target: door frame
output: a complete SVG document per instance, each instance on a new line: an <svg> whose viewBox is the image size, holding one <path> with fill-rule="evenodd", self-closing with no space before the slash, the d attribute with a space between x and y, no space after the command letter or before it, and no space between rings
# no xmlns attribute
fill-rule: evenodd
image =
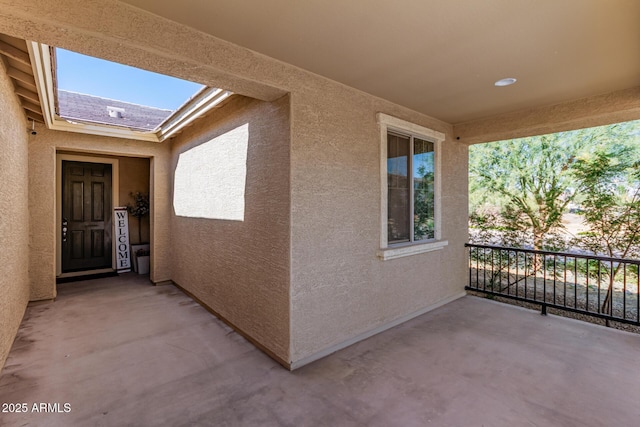
<svg viewBox="0 0 640 427"><path fill-rule="evenodd" d="M109 272L116 270L116 259L115 246L112 241L112 267L106 269L90 270L68 273L62 273L62 232L61 228L62 216L62 161L72 161L93 163L110 164L112 167L112 208L119 206L119 160L115 158L94 156L78 154L70 154L56 153L56 213L55 217L56 251L56 277L69 277L85 275L87 271L91 271L92 273Z"/></svg>

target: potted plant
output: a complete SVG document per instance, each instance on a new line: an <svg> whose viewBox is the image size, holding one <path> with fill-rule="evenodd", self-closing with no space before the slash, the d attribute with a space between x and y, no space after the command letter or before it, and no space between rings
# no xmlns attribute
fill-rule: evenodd
<svg viewBox="0 0 640 427"><path fill-rule="evenodd" d="M149 202L149 195L141 192L133 192L129 194L133 198L134 202L126 205L128 212L138 220L138 245L132 245L133 263L134 270L141 274L145 274L147 273L140 273L138 264L139 260L138 252L142 250L146 251L146 255L142 255L147 257L147 272L148 274L149 243L142 243L142 219L150 213Z"/></svg>

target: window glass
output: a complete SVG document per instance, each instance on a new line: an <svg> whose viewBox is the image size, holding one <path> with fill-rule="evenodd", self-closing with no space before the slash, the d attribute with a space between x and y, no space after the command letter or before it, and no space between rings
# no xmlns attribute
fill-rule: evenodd
<svg viewBox="0 0 640 427"><path fill-rule="evenodd" d="M435 196L434 192L435 188L434 181L434 144L428 141L413 137L413 141L413 199L414 241L429 239L435 238L434 215L434 202Z"/></svg>
<svg viewBox="0 0 640 427"><path fill-rule="evenodd" d="M388 241L391 243L405 242L410 241L410 191L409 180L410 138L389 133L387 139L388 143L387 170L388 198Z"/></svg>
<svg viewBox="0 0 640 427"><path fill-rule="evenodd" d="M388 199L388 243L399 243L435 239L435 172L434 143L414 136L404 135L388 132L387 137L387 177Z"/></svg>

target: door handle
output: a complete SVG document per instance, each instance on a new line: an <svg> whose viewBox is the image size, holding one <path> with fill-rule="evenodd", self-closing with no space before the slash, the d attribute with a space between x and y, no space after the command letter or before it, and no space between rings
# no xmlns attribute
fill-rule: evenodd
<svg viewBox="0 0 640 427"><path fill-rule="evenodd" d="M67 236L68 226L68 222L66 218L63 218L62 225L62 242L66 242Z"/></svg>

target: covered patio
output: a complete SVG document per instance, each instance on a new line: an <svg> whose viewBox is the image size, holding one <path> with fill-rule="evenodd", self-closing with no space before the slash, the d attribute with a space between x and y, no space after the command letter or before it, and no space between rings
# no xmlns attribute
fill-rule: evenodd
<svg viewBox="0 0 640 427"><path fill-rule="evenodd" d="M57 302L29 306L0 378L0 403L27 403L28 413L0 413L0 425L115 425L318 426L394 425L411 426L525 426L544 425L581 426L635 426L640 415L636 399L640 392L637 356L640 352L640 336L628 333L467 296L292 372L284 369L174 286L149 287L148 279L127 273L121 276L60 285ZM34 403L58 403L59 413L32 412ZM65 413L65 402L71 410Z"/></svg>

